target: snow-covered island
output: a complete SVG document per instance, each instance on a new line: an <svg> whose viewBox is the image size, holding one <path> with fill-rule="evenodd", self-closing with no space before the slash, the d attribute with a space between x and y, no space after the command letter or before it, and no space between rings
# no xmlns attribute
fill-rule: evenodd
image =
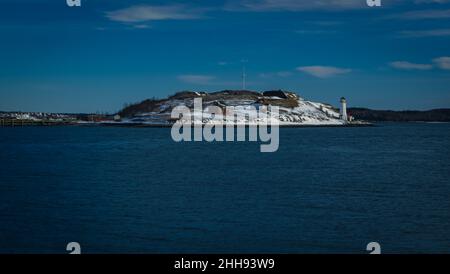
<svg viewBox="0 0 450 274"><path fill-rule="evenodd" d="M242 125L277 124L281 126L360 126L371 125L370 123L356 119L347 114L346 102L345 98L341 98L339 108L323 103L308 101L293 92L278 90L260 92L245 90L226 90L211 93L190 91L179 92L165 99L148 99L138 103L125 106L122 110L115 114L74 114L30 112L0 112L0 126L33 126L72 125L113 126L138 126L169 127L175 123L212 124L229 124ZM179 106L186 106L191 112L191 120L187 120L183 117L175 119L171 117L172 111ZM266 118L262 118L257 115L249 115L250 110L260 110L265 107L269 110ZM213 108L221 110L222 115L214 115L214 119L201 113ZM194 111L194 101L198 101L199 98L202 102L200 114ZM279 114L271 112L273 106L279 107ZM226 112L233 106L234 116Z"/></svg>
<svg viewBox="0 0 450 274"><path fill-rule="evenodd" d="M149 99L136 104L127 106L115 116L115 120L107 123L115 124L164 125L169 125L176 122L183 123L183 118L176 120L171 117L172 110L178 106L186 106L193 111L194 108L194 99L201 98L205 110L212 106L218 107L222 109L224 114L220 120L224 123L230 120L226 113L226 108L232 106L244 112L249 109L258 109L263 106L275 106L279 107L279 115L269 115L270 119L276 119L280 126L337 126L360 125L369 125L369 123L355 120L351 116L347 116L346 109L346 102L345 98L341 98L341 105L339 109L329 104L314 102L306 100L293 92L278 90L259 92L244 90L227 90L211 93L187 91L177 93L165 99ZM237 124L243 124L256 125L261 122L257 117L252 117L241 115L245 118L234 122ZM212 123L217 123L217 117L214 121L207 117L203 117L201 123L205 124ZM194 111L193 116L197 115Z"/></svg>

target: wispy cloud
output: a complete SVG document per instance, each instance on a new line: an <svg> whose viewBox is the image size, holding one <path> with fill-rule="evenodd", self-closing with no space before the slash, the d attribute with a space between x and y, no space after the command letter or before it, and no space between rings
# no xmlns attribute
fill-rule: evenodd
<svg viewBox="0 0 450 274"><path fill-rule="evenodd" d="M277 71L279 72L275 72L263 73L259 74L259 77L264 78L269 78L280 77L284 78L292 76L294 74L290 71Z"/></svg>
<svg viewBox="0 0 450 274"><path fill-rule="evenodd" d="M133 28L138 29L148 29L152 27L146 24L136 24L138 25L134 25Z"/></svg>
<svg viewBox="0 0 450 274"><path fill-rule="evenodd" d="M354 9L363 7L367 7L366 1L356 0L329 0L313 1L291 0L229 0L225 8L226 10L233 11L251 11L258 12L281 11L296 11L319 10L343 10Z"/></svg>
<svg viewBox="0 0 450 274"><path fill-rule="evenodd" d="M186 20L199 19L204 17L205 9L194 8L184 5L153 6L149 5L137 5L113 11L106 12L106 17L113 21L125 23L135 23L159 20Z"/></svg>
<svg viewBox="0 0 450 274"><path fill-rule="evenodd" d="M397 61L389 63L390 66L397 69L406 70L429 70L433 68L433 65L429 64L423 64L413 63L405 61Z"/></svg>
<svg viewBox="0 0 450 274"><path fill-rule="evenodd" d="M437 68L445 70L450 70L450 57L444 56L442 57L434 58L430 64L424 64L414 63L406 61L400 61L390 62L389 64L392 68L404 70L430 70L434 68Z"/></svg>
<svg viewBox="0 0 450 274"><path fill-rule="evenodd" d="M313 25L326 27L342 25L344 23L340 21L332 21L320 20L318 21L312 21L308 22L308 23Z"/></svg>
<svg viewBox="0 0 450 274"><path fill-rule="evenodd" d="M328 66L306 66L302 67L298 67L297 70L311 75L315 77L322 78L327 78L339 75L344 74L350 73L352 70L347 68L343 68Z"/></svg>
<svg viewBox="0 0 450 274"><path fill-rule="evenodd" d="M186 83L198 85L210 85L214 84L214 80L216 80L216 78L215 76L207 75L180 75L176 78L179 80Z"/></svg>
<svg viewBox="0 0 450 274"><path fill-rule="evenodd" d="M305 35L313 35L326 34L330 34L337 33L337 31L333 30L296 30L295 33Z"/></svg>
<svg viewBox="0 0 450 274"><path fill-rule="evenodd" d="M292 74L292 72L288 71L280 71L276 73L277 76L282 77L290 77Z"/></svg>
<svg viewBox="0 0 450 274"><path fill-rule="evenodd" d="M413 20L434 19L443 19L450 18L450 9L432 9L430 10L423 10L409 11L404 13L396 14L388 16L389 19L394 19Z"/></svg>
<svg viewBox="0 0 450 274"><path fill-rule="evenodd" d="M450 29L432 29L428 30L415 30L409 31L411 30L406 31L402 31L398 33L398 37L403 38L411 38L430 37L443 37L450 36Z"/></svg>
<svg viewBox="0 0 450 274"><path fill-rule="evenodd" d="M417 4L427 3L428 4L433 3L437 3L441 4L446 3L450 3L450 0L415 0L414 2Z"/></svg>
<svg viewBox="0 0 450 274"><path fill-rule="evenodd" d="M438 67L442 69L449 70L450 70L450 57L441 57L433 59L433 61L436 65Z"/></svg>

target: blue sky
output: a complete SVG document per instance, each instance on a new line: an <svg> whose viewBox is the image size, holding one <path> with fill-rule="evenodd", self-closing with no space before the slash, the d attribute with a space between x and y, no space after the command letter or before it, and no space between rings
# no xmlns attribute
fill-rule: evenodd
<svg viewBox="0 0 450 274"><path fill-rule="evenodd" d="M249 90L285 89L295 91L305 98L337 105L341 96L348 97L349 105L379 109L425 109L450 107L450 0L382 0L382 7L368 7L365 0L235 0L173 1L81 0L82 7L68 7L65 0L0 0L0 110L11 110L57 112L116 112L126 103L136 102L151 97L163 97L181 90L215 91L225 89L240 89L242 60L246 60Z"/></svg>

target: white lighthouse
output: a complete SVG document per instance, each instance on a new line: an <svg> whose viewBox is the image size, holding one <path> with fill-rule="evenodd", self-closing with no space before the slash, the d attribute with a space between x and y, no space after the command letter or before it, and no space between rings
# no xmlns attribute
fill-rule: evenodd
<svg viewBox="0 0 450 274"><path fill-rule="evenodd" d="M341 102L340 117L340 118L346 122L348 121L347 111L347 107L346 100L343 96L340 101Z"/></svg>

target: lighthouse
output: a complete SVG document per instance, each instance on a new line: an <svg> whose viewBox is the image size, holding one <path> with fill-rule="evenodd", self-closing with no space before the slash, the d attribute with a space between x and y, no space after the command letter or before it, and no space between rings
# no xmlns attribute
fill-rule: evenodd
<svg viewBox="0 0 450 274"><path fill-rule="evenodd" d="M340 118L346 122L348 121L347 112L347 107L346 100L343 96L340 101L341 102L340 117Z"/></svg>

